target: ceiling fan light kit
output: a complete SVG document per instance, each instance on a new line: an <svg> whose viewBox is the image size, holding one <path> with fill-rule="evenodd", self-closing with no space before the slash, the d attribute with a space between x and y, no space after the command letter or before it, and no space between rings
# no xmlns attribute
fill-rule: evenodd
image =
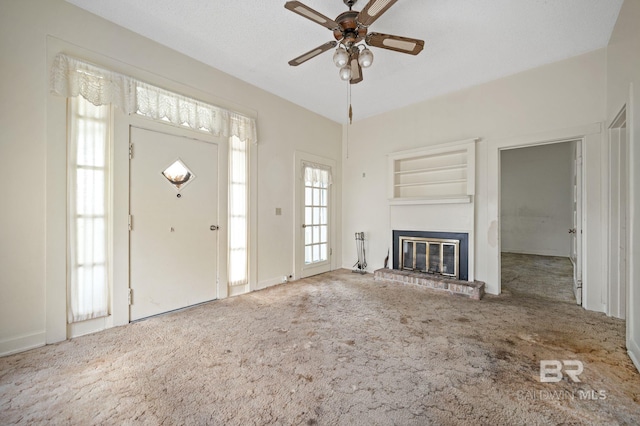
<svg viewBox="0 0 640 426"><path fill-rule="evenodd" d="M339 75L341 79L356 84L363 80L362 69L372 66L374 55L366 46L371 46L413 55L417 55L424 48L424 41L416 39L379 33L368 33L368 27L393 5L398 0L370 0L360 12L351 10L358 0L343 0L344 4L349 7L349 11L344 12L333 20L298 1L289 1L284 4L286 8L332 31L336 41L326 43L290 61L290 66L297 66L332 48L337 46L333 56L333 63L340 68Z"/></svg>

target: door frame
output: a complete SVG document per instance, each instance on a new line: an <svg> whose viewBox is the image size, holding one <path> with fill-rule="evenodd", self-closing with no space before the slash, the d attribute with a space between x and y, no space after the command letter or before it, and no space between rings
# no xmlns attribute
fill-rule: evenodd
<svg viewBox="0 0 640 426"><path fill-rule="evenodd" d="M626 102L621 106L619 111L611 121L610 129L614 128L622 112L626 111L627 167L627 232L628 242L626 255L627 259L626 269L627 273L626 290L626 313L625 317L626 333L626 345L627 353L638 371L640 371L640 309L638 305L640 298L640 283L637 272L639 263L638 247L640 244L637 213L640 202L637 167L639 152L638 140L635 125L639 122L635 104L637 91L633 82L629 84ZM613 190L613 182L609 182L610 188Z"/></svg>
<svg viewBox="0 0 640 426"><path fill-rule="evenodd" d="M609 145L609 221L608 258L609 280L607 304L607 315L623 319L626 317L628 303L629 283L630 272L629 267L629 246L630 240L629 236L630 210L630 158L629 154L630 144L626 104L615 117L608 129ZM625 243L624 264L619 256L619 246ZM620 130L624 127L625 131Z"/></svg>
<svg viewBox="0 0 640 426"><path fill-rule="evenodd" d="M494 294L501 294L501 267L500 214L500 151L505 149L576 140L583 140L583 236L583 295L582 306L590 310L604 312L604 272L601 249L598 243L602 237L602 217L604 213L600 208L603 195L601 178L602 138L602 123L595 123L578 127L522 136L491 140L487 140L484 145L479 147L479 155L487 158L487 170L480 172L479 179L486 179L488 192L477 196L486 196L488 209L477 211L478 235L487 235L488 243L480 240L475 243L483 245L483 250L479 250L476 264L483 269L475 275L486 275L487 293ZM588 242L594 245L589 250Z"/></svg>
<svg viewBox="0 0 640 426"><path fill-rule="evenodd" d="M573 142L574 155L572 168L573 206L573 216L572 220L573 232L571 245L570 258L572 262L574 271L574 282L573 289L577 304L582 306L583 264L584 260L583 251L583 230L584 226L583 219L583 211L584 207L583 200L584 189L583 184L583 140L578 140Z"/></svg>
<svg viewBox="0 0 640 426"><path fill-rule="evenodd" d="M627 107L627 117L632 117L627 122L629 156L630 162L628 170L628 186L629 196L628 200L629 212L629 244L627 254L628 261L627 300L626 335L626 341L627 351L635 366L640 372L640 308L637 303L640 298L640 282L638 278L637 267L639 263L639 249L640 243L637 214L640 201L637 166L637 162L639 157L638 138L636 134L635 124L638 123L635 101L639 97L635 96L636 90L633 83L630 83Z"/></svg>
<svg viewBox="0 0 640 426"><path fill-rule="evenodd" d="M331 203L329 211L329 271L336 270L336 254L333 249L337 240L336 217L336 196L337 192L335 186L337 179L337 162L332 159L300 151L294 151L294 171L293 175L294 183L293 212L294 212L293 231L293 265L294 275L293 279L297 279L302 278L304 258L303 254L304 246L302 227L304 215L301 207L304 200L304 186L302 172L303 163L307 162L320 164L331 168L333 182L329 191L329 202Z"/></svg>
<svg viewBox="0 0 640 426"><path fill-rule="evenodd" d="M584 255L583 251L584 243L584 223L583 219L584 203L584 179L582 178L584 169L584 162L582 156L583 150L584 138L570 138L556 140L535 142L523 145L507 147L499 149L500 158L503 151L518 149L565 143L570 143L574 144L573 156L571 165L572 171L572 187L575 191L571 200L572 208L574 215L571 226L575 226L575 231L571 239L571 245L569 258L573 266L573 289L575 298L578 305L582 305L582 285L584 270ZM498 233L498 238L501 254L501 233ZM498 229L502 229L501 223L502 218L500 213ZM499 172L499 180L502 181L502 170L500 167ZM499 196L500 206L502 203L502 195L500 191ZM503 164L501 158L499 164ZM500 267L500 277L501 275L501 265Z"/></svg>

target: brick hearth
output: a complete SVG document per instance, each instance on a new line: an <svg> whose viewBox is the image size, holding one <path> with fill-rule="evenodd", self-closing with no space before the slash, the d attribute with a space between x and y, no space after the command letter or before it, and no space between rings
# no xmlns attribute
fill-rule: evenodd
<svg viewBox="0 0 640 426"><path fill-rule="evenodd" d="M374 272L374 279L379 280L396 282L404 284L412 284L427 287L435 290L447 292L454 295L458 295L468 297L476 300L480 300L484 294L485 283L478 281L462 281L435 275L409 271L386 269L379 269Z"/></svg>

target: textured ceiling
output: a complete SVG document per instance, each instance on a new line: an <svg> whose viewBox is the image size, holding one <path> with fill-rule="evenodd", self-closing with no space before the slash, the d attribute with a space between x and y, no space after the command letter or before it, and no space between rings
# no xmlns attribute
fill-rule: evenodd
<svg viewBox="0 0 640 426"><path fill-rule="evenodd" d="M424 39L425 47L418 57L371 47L375 57L372 67L364 70L364 81L351 87L354 121L535 67L607 46L623 0L400 0L370 26L371 31ZM341 123L347 122L347 84L340 80L329 51L297 67L289 67L288 61L334 38L329 30L285 9L283 0L66 0L84 9L317 113ZM302 2L329 17L333 18L347 9L342 0L303 0ZM353 10L362 10L367 0L359 0Z"/></svg>

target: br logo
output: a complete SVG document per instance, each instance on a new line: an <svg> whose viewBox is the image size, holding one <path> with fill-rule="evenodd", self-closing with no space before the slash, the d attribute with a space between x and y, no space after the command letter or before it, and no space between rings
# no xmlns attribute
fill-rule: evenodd
<svg viewBox="0 0 640 426"><path fill-rule="evenodd" d="M563 377L563 372L574 382L582 382L578 377L583 371L584 367L582 362L577 360L566 360L562 361L556 360L540 360L540 382L560 382Z"/></svg>

